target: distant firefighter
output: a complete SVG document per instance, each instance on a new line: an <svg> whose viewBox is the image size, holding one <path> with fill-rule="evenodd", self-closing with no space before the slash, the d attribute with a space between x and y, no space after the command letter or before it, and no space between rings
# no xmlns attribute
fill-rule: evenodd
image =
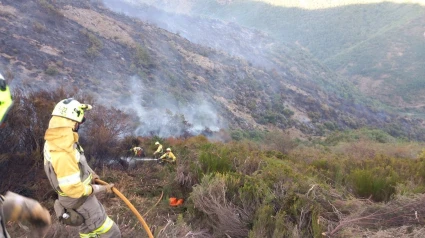
<svg viewBox="0 0 425 238"><path fill-rule="evenodd" d="M163 147L158 141L154 143L156 144L154 145L158 146L157 149L153 154L154 156L158 154L159 155L163 154Z"/></svg>
<svg viewBox="0 0 425 238"><path fill-rule="evenodd" d="M139 147L134 147L131 149L129 150L132 151L134 154L134 156L143 157L145 156L143 148Z"/></svg>
<svg viewBox="0 0 425 238"><path fill-rule="evenodd" d="M172 164L176 163L176 156L172 153L170 148L167 148L166 151L166 153L161 156L160 159L161 162L165 162L163 161L170 163L174 163Z"/></svg>

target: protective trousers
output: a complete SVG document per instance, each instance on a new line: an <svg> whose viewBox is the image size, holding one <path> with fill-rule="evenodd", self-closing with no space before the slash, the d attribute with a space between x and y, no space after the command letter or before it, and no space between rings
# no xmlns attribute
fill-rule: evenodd
<svg viewBox="0 0 425 238"><path fill-rule="evenodd" d="M95 196L92 195L87 198L83 205L76 209L77 212L81 214L84 218L84 222L79 228L80 238L90 238L94 237L107 238L120 238L121 234L118 226L113 220L108 217L102 205Z"/></svg>

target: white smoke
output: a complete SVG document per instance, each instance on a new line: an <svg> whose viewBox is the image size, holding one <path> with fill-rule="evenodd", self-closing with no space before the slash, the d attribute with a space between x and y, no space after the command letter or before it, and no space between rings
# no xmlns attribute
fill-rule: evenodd
<svg viewBox="0 0 425 238"><path fill-rule="evenodd" d="M270 38L263 32L257 31L253 31L247 28L243 28L233 23L210 19L206 20L188 15L184 14L180 14L178 9L168 12L155 7L158 3L148 0L103 0L105 6L116 12L124 14L131 17L134 17L179 35L193 43L209 47L218 50L223 51L233 56L242 58L258 66L264 67L268 69L280 67L270 59L269 52L273 52L273 48L276 42Z"/></svg>
<svg viewBox="0 0 425 238"><path fill-rule="evenodd" d="M204 95L194 95L191 101L182 105L178 100L169 93L165 91L161 91L157 93L153 93L147 90L140 78L135 76L130 79L131 91L131 95L129 99L125 104L125 108L135 113L139 119L139 125L135 132L135 136L144 136L155 135L161 137L177 137L189 133L193 135L198 135L207 130L213 131L218 131L222 128L226 127L224 120L218 115L217 111L211 102L210 103ZM148 94L149 102L146 102L143 98L144 94Z"/></svg>

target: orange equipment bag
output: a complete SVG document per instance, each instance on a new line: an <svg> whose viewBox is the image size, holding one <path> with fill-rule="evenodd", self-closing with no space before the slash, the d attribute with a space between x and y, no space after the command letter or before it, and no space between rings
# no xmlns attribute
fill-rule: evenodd
<svg viewBox="0 0 425 238"><path fill-rule="evenodd" d="M183 204L184 200L182 199L178 199L177 201L177 198L173 197L172 196L169 200L170 207L171 206L178 206L182 204Z"/></svg>

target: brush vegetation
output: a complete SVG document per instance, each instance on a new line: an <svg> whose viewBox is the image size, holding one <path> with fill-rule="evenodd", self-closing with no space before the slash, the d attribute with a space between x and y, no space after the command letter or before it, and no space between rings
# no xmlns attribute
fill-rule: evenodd
<svg viewBox="0 0 425 238"><path fill-rule="evenodd" d="M421 205L425 201L421 194L425 192L425 153L423 143L407 141L395 138L380 130L364 128L357 130L336 132L325 139L305 141L291 139L285 134L256 131L240 132L236 140L231 139L235 132L221 131L222 141L211 140L202 135L178 138L136 137L130 133L134 128L131 116L119 110L97 106L87 114L88 121L83 125L80 133L81 143L92 166L103 180L114 184L128 198L144 217L156 237L320 237L324 234L336 237L378 237L383 234L398 236L420 234L425 221L422 216L425 210ZM55 93L40 92L27 94L16 93L14 106L11 111L7 123L0 136L0 192L10 190L39 200L53 213L53 194L43 170L43 137L53 108L56 102L71 95L80 100L78 93L60 90ZM177 165L162 166L153 162L145 162L130 170L120 164L118 158L127 155L129 148L136 145L142 146L149 157L155 149L154 143L158 140L166 147L170 147L177 156ZM140 237L146 234L135 217L117 197L101 195L101 199L109 214L119 225L124 237ZM54 223L47 237L78 237L78 229L61 226L53 216ZM13 237L24 237L29 234L16 223L9 223L8 228ZM184 204L179 207L169 207L168 197L184 198ZM94 103L91 98L85 98L83 102Z"/></svg>

